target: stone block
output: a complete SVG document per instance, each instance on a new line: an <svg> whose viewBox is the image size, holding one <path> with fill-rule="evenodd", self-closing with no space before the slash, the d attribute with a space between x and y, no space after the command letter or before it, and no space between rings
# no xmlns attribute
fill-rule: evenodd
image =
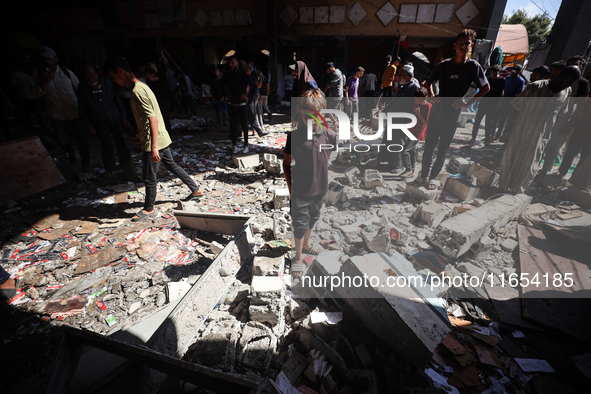
<svg viewBox="0 0 591 394"><path fill-rule="evenodd" d="M252 168L258 166L259 164L259 155L257 154L250 154L252 155L236 156L232 156L232 159L235 166L240 169Z"/></svg>
<svg viewBox="0 0 591 394"><path fill-rule="evenodd" d="M270 174L275 175L280 175L282 172L282 164L279 160L275 154L265 153L263 157L263 166L266 171Z"/></svg>
<svg viewBox="0 0 591 394"><path fill-rule="evenodd" d="M272 292L274 293L281 292L283 288L283 280L277 276L253 276L251 286L252 293L267 293Z"/></svg>
<svg viewBox="0 0 591 394"><path fill-rule="evenodd" d="M190 290L191 286L188 282L181 281L177 282L167 282L167 294L169 303L176 300L181 298Z"/></svg>
<svg viewBox="0 0 591 394"><path fill-rule="evenodd" d="M438 199L441 193L440 189L432 190L428 190L422 186L418 187L413 185L412 182L406 183L406 188L405 192L406 196L415 200L420 201L432 200L434 201Z"/></svg>
<svg viewBox="0 0 591 394"><path fill-rule="evenodd" d="M261 256L255 256L253 262L253 276L276 276L281 277L283 273L284 269L284 260L285 260L283 256L275 257L276 258Z"/></svg>
<svg viewBox="0 0 591 394"><path fill-rule="evenodd" d="M280 209L284 207L289 207L290 200L289 189L285 188L281 188L279 189L275 189L273 198L274 206L275 209Z"/></svg>
<svg viewBox="0 0 591 394"><path fill-rule="evenodd" d="M495 172L484 167L477 163L473 163L467 173L468 177L476 178L478 186L484 185L497 186L499 179L499 174Z"/></svg>
<svg viewBox="0 0 591 394"><path fill-rule="evenodd" d="M463 201L472 199L477 198L480 192L480 188L468 182L469 181L453 178L449 178L446 182L444 187L444 191L458 198Z"/></svg>
<svg viewBox="0 0 591 394"><path fill-rule="evenodd" d="M343 198L344 194L344 186L343 186L336 182L331 182L329 185L329 189L324 199L324 203L328 206L335 205L340 202Z"/></svg>
<svg viewBox="0 0 591 394"><path fill-rule="evenodd" d="M371 169L366 169L364 175L364 188L369 189L371 189L375 187L381 187L385 188L386 186L383 178L379 171Z"/></svg>
<svg viewBox="0 0 591 394"><path fill-rule="evenodd" d="M225 247L216 241L212 241L210 247L211 251L214 255L218 255L224 248Z"/></svg>
<svg viewBox="0 0 591 394"><path fill-rule="evenodd" d="M541 203L536 203L528 206L524 214L528 219L533 220L543 220L554 219L558 215L559 211L556 207L551 206Z"/></svg>
<svg viewBox="0 0 591 394"><path fill-rule="evenodd" d="M416 211L413 214L413 218L421 222L426 224L431 227L435 227L439 225L445 218L449 212L449 209L446 207L429 200L425 202L418 206Z"/></svg>
<svg viewBox="0 0 591 394"><path fill-rule="evenodd" d="M354 186L359 184L359 181L357 177L360 173L360 172L359 168L355 167L350 167L344 171L344 174L349 183L349 185Z"/></svg>
<svg viewBox="0 0 591 394"><path fill-rule="evenodd" d="M502 249L508 252L512 252L518 245L518 242L512 239L508 238L504 240L503 240L500 245Z"/></svg>
<svg viewBox="0 0 591 394"><path fill-rule="evenodd" d="M440 248L444 254L450 257L456 258L462 255L471 248L471 246L483 237L498 229L517 217L525 211L531 200L531 197L524 194L516 195L505 195L493 200L489 201L474 209L465 212L460 215L455 216L444 221L438 226L430 237L431 243Z"/></svg>
<svg viewBox="0 0 591 394"><path fill-rule="evenodd" d="M386 253L389 247L390 243L390 237L388 228L373 226L368 226L365 232L364 230L361 234L367 248L369 250L375 253Z"/></svg>
<svg viewBox="0 0 591 394"><path fill-rule="evenodd" d="M446 168L450 174L459 174L466 175L471 166L472 163L468 160L464 158L460 157L452 157L449 162Z"/></svg>
<svg viewBox="0 0 591 394"><path fill-rule="evenodd" d="M253 321L265 324L266 323L274 326L278 324L280 316L280 309L278 305L272 304L266 305L249 305L249 312L250 320Z"/></svg>

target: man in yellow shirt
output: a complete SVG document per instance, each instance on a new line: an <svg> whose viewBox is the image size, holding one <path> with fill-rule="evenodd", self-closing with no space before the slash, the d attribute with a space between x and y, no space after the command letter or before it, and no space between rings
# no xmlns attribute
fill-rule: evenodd
<svg viewBox="0 0 591 394"><path fill-rule="evenodd" d="M381 88L382 92L381 97L393 97L393 83L395 75L396 75L397 67L400 63L401 59L397 56L392 62L392 58L391 54L386 56L387 65L383 72L382 79Z"/></svg>
<svg viewBox="0 0 591 394"><path fill-rule="evenodd" d="M187 199L199 198L204 194L190 176L174 162L169 146L172 142L167 130L156 98L151 89L134 75L126 59L120 56L109 56L105 63L105 70L115 83L121 86L129 85L132 89L131 100L131 106L138 128L138 134L135 139L140 141L143 157L143 178L145 185L145 198L144 209L135 215L131 220L136 221L145 220L156 215L154 207L156 198L157 187L157 176L158 164L160 160L168 170L179 178L190 188L191 192Z"/></svg>

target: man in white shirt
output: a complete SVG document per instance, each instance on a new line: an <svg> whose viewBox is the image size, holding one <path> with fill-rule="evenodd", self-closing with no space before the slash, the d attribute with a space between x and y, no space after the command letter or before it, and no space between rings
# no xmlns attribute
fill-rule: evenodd
<svg viewBox="0 0 591 394"><path fill-rule="evenodd" d="M58 144L67 151L71 165L76 163L76 153L71 139L76 139L78 143L83 173L88 169L90 162L90 151L88 135L88 130L81 121L79 117L77 91L79 81L75 74L66 68L60 67L58 63L59 59L55 51L48 47L42 47L39 53L42 67L34 71L32 76L35 81L32 91L35 97L43 97L56 137Z"/></svg>

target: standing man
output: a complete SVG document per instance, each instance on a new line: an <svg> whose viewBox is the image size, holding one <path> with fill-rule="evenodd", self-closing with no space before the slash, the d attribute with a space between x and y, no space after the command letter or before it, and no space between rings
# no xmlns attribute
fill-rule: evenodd
<svg viewBox="0 0 591 394"><path fill-rule="evenodd" d="M324 92L327 98L327 109L337 109L338 104L342 101L343 95L343 75L341 71L335 67L334 62L328 62L326 66L327 67L326 71L328 75L328 81L324 88Z"/></svg>
<svg viewBox="0 0 591 394"><path fill-rule="evenodd" d="M476 34L473 30L465 29L458 34L454 43L455 56L441 62L426 80L426 87L430 96L434 96L432 86L435 81L439 81L440 97L460 98L452 102L449 98L445 101L437 100L432 110L427 132L423 157L421 175L412 183L417 186L429 180L428 189L433 190L438 188L439 183L436 179L443 166L448 149L454 137L462 109L467 108L476 102L491 89L479 63L472 59L468 58L468 54L474 45ZM478 93L465 104L462 99L473 82L479 89ZM438 146L437 157L432 169L431 167L432 156L436 146Z"/></svg>
<svg viewBox="0 0 591 394"><path fill-rule="evenodd" d="M228 63L229 70L224 77L224 90L228 105L228 110L230 126L230 138L233 144L232 151L235 154L239 152L237 145L237 141L240 127L243 133L244 143L243 152L248 153L248 128L247 111L248 94L250 82L250 77L239 68L239 63L237 58L231 57Z"/></svg>
<svg viewBox="0 0 591 394"><path fill-rule="evenodd" d="M355 112L359 112L358 94L359 84L360 78L362 77L365 70L363 67L357 67L354 76L349 77L345 85L345 89L344 93L346 98L347 113L352 120L352 114Z"/></svg>
<svg viewBox="0 0 591 394"><path fill-rule="evenodd" d="M397 67L401 60L397 55L396 60L392 61L392 55L387 55L386 60L387 64L385 68L382 76L381 89L381 97L393 97L393 84L397 69Z"/></svg>
<svg viewBox="0 0 591 394"><path fill-rule="evenodd" d="M269 133L262 130L263 125L259 123L259 118L257 115L257 104L259 100L260 96L260 87L262 86L262 82L259 78L258 74L254 70L253 64L247 63L245 66L245 72L249 78L249 88L247 96L248 98L247 108L247 112L248 120L251 125L260 138L268 134Z"/></svg>
<svg viewBox="0 0 591 394"><path fill-rule="evenodd" d="M125 110L111 82L105 77L99 77L93 65L85 64L83 68L83 81L79 86L78 92L80 113L81 118L87 123L91 134L97 137L100 141L103 164L106 176L110 176L115 169L115 161L114 148L117 149L120 165L123 169L125 179L136 182L141 181L135 172L129 151L124 138L124 128L130 127Z"/></svg>
<svg viewBox="0 0 591 394"><path fill-rule="evenodd" d="M76 164L76 151L72 143L72 138L78 142L83 173L88 170L90 163L90 150L88 132L81 121L79 115L77 92L79 81L74 72L59 66L59 59L55 51L51 48L45 46L40 49L39 55L41 62L41 68L33 72L33 79L37 81L33 87L33 96L37 97L44 97L46 109L50 118L58 143L68 154L70 164Z"/></svg>
<svg viewBox="0 0 591 394"><path fill-rule="evenodd" d="M509 103L511 99L502 100L502 105L500 111L498 131L497 129L495 140L500 140L502 136L502 141L506 141L511 131L511 127L514 123L515 114L513 108ZM521 75L523 69L521 65L514 65L511 69L510 75L506 78L503 97L509 98L513 98L519 95L524 89L525 85L525 81Z"/></svg>
<svg viewBox="0 0 591 394"><path fill-rule="evenodd" d="M518 115L515 124L514 131L509 140L502 161L499 182L499 187L502 191L517 193L525 193L540 168L540 164L545 146L560 114L567 112L568 99L571 92L570 86L581 76L580 70L574 66L570 66L563 69L557 77L552 80L542 80L532 83L515 99L511 101L511 105L515 107Z"/></svg>
<svg viewBox="0 0 591 394"><path fill-rule="evenodd" d="M186 199L200 198L204 195L192 178L180 167L175 162L169 147L172 142L166 129L158 103L154 94L147 85L139 80L132 72L127 60L120 56L110 56L105 63L105 70L115 83L121 86L127 85L132 87L131 102L131 107L139 129L138 136L143 152L143 178L145 185L145 198L144 209L140 211L133 217L131 221L142 221L156 216L155 203L157 191L157 175L158 165L160 160L168 170L178 177L190 188L191 192Z"/></svg>
<svg viewBox="0 0 591 394"><path fill-rule="evenodd" d="M469 144L475 144L481 122L484 116L486 116L485 125L485 144L490 144L493 139L498 117L501 101L501 97L503 96L505 85L505 78L499 77L500 66L495 64L491 68L491 76L487 79L491 89L480 102L475 119L472 131L472 138L469 142Z"/></svg>

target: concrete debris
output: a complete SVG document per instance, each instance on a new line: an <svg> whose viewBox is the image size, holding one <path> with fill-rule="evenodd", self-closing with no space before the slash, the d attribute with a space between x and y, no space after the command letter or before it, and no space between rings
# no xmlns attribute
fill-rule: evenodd
<svg viewBox="0 0 591 394"><path fill-rule="evenodd" d="M471 167L472 163L467 159L461 157L453 156L449 161L448 165L446 169L450 174L460 174L465 176L468 172Z"/></svg>
<svg viewBox="0 0 591 394"><path fill-rule="evenodd" d="M191 286L189 283L182 281L178 282L168 282L166 285L168 300L168 302L171 302L181 298L190 290Z"/></svg>
<svg viewBox="0 0 591 394"><path fill-rule="evenodd" d="M282 164L278 159L276 154L265 153L263 156L263 167L269 174L277 176L281 175L283 171Z"/></svg>
<svg viewBox="0 0 591 394"><path fill-rule="evenodd" d="M240 169L244 169L253 168L259 166L260 162L259 164L260 159L258 154L249 154L251 155L237 156L233 156L232 159L235 166Z"/></svg>
<svg viewBox="0 0 591 394"><path fill-rule="evenodd" d="M480 193L480 187L475 185L476 182L472 182L472 181L454 178L448 178L444 186L443 190L451 195L456 197L462 201L473 199L478 197Z"/></svg>
<svg viewBox="0 0 591 394"><path fill-rule="evenodd" d="M444 206L429 200L419 205L416 210L413 214L413 219L418 221L424 223L430 227L435 227L439 225L445 218L450 212L448 208Z"/></svg>
<svg viewBox="0 0 591 394"><path fill-rule="evenodd" d="M473 163L467 172L467 177L476 178L478 186L487 185L487 186L496 187L498 184L499 178L499 174L477 163Z"/></svg>
<svg viewBox="0 0 591 394"><path fill-rule="evenodd" d="M255 256L253 262L253 276L277 276L281 277L283 273L284 269L284 265L285 259L283 256L272 258L273 257Z"/></svg>
<svg viewBox="0 0 591 394"><path fill-rule="evenodd" d="M281 188L279 189L275 189L274 192L273 198L273 202L275 209L280 209L285 207L289 207L290 200L290 196L289 191L287 188Z"/></svg>
<svg viewBox="0 0 591 394"><path fill-rule="evenodd" d="M385 182L381 174L376 170L370 169L366 169L364 173L364 188L369 189L376 187L380 187L384 188L386 187Z"/></svg>
<svg viewBox="0 0 591 394"><path fill-rule="evenodd" d="M406 184L405 194L408 198L413 199L420 202L430 200L436 201L439 197L441 193L440 189L429 190L423 186L414 186L411 181Z"/></svg>
<svg viewBox="0 0 591 394"><path fill-rule="evenodd" d="M350 167L344 171L344 175L351 186L357 186L359 183L358 174L359 176L360 172L359 168L355 167Z"/></svg>
<svg viewBox="0 0 591 394"><path fill-rule="evenodd" d="M523 213L531 201L531 197L524 194L519 194L514 196L505 195L493 200L487 202L479 207L448 219L441 223L430 238L430 242L440 248L447 256L456 258L462 255L469 250L471 246L483 237L500 228Z"/></svg>

